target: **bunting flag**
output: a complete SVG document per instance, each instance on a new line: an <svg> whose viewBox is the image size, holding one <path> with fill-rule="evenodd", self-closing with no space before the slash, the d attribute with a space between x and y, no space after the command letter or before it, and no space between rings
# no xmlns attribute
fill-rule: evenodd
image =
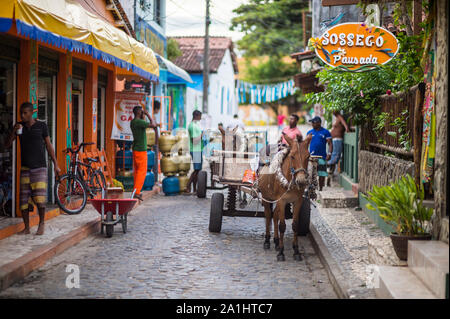
<svg viewBox="0 0 450 319"><path fill-rule="evenodd" d="M288 81L279 83L263 85L250 83L243 81L238 81L237 90L238 94L237 95L239 99L239 104L259 104L271 102L285 98L288 96L293 94L296 90L293 79Z"/></svg>

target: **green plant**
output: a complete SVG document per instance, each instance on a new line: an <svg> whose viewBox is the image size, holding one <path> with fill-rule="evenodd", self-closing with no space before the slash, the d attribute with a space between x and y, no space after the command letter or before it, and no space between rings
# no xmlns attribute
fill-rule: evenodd
<svg viewBox="0 0 450 319"><path fill-rule="evenodd" d="M357 73L345 72L337 72L330 67L326 67L316 75L320 82L326 86L326 90L323 92L306 94L306 99L307 103L312 104L321 103L324 107L326 112L325 116L334 111L344 111L344 113L353 115L354 124L359 125L379 116L381 112L378 96L385 94L389 90L393 92L405 92L410 88L423 80L423 72L420 62L423 50L420 44L421 36L408 36L400 32L397 37L400 46L399 51L395 57L389 62L371 71ZM383 117L379 117L379 123L383 121Z"/></svg>
<svg viewBox="0 0 450 319"><path fill-rule="evenodd" d="M418 187L411 176L407 175L391 185L380 187L374 186L372 191L368 192L368 196L364 195L362 196L370 202L365 206L372 211L378 209L380 212L380 217L395 228L397 233L409 236L423 234L427 233L428 229L427 224L430 220L434 210L423 205L424 191L422 184Z"/></svg>
<svg viewBox="0 0 450 319"><path fill-rule="evenodd" d="M409 117L409 113L408 110L404 110L399 117L396 118L393 123L393 126L397 128L397 132L391 131L387 132L387 134L395 138L395 137L399 136L399 143L403 148L407 150L411 150L411 141L409 133L407 131L407 122Z"/></svg>
<svg viewBox="0 0 450 319"><path fill-rule="evenodd" d="M180 55L181 57L183 53L182 52L179 48L178 42L174 39L172 38L168 38L167 43L167 57L170 61L174 62Z"/></svg>

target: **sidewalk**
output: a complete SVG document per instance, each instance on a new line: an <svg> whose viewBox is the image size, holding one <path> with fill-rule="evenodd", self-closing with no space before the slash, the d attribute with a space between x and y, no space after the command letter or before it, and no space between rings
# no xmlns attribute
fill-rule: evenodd
<svg viewBox="0 0 450 319"><path fill-rule="evenodd" d="M30 235L17 235L16 233L24 228L23 223L18 218L7 221L3 221L2 226L7 228L10 233L13 225L14 232L7 237L0 240L0 290L5 289L14 283L22 279L35 269L40 267L46 263L51 258L76 244L91 234L100 231L100 217L97 211L88 203L85 209L78 215L56 214L54 218L46 220L44 236L36 236L37 226L32 226ZM153 191L146 191L142 193L145 200L160 192L160 187L154 187ZM132 193L124 193L124 198L130 197Z"/></svg>
<svg viewBox="0 0 450 319"><path fill-rule="evenodd" d="M367 288L367 279L371 274L371 264L386 265L407 266L398 259L392 247L389 236L385 235L368 217L363 210L355 210L355 198L351 198L340 186L335 183L330 187L324 187L323 191L318 193L318 200L315 209L312 205L311 217L310 234L317 251L326 268L336 291L341 298L369 299L376 298L374 290ZM347 207L343 207L343 198L348 203Z"/></svg>

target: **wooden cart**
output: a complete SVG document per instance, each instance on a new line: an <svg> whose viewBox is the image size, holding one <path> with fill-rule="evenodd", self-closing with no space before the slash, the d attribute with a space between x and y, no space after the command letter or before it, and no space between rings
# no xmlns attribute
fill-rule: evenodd
<svg viewBox="0 0 450 319"><path fill-rule="evenodd" d="M206 159L209 164L210 172L210 182L208 187L208 175L206 171L200 171L198 176L197 195L200 198L206 198L206 189L215 190L222 190L229 187L229 183L222 183L216 178L214 176L220 176L219 169L220 165L221 157L217 150L213 150L212 154L206 154ZM247 151L254 152L258 152L264 147L268 146L268 135L266 130L255 130L253 131L245 131L243 135L244 136L245 144L244 149ZM222 184L222 186L217 186L217 184ZM232 150L236 152L236 149Z"/></svg>
<svg viewBox="0 0 450 319"><path fill-rule="evenodd" d="M252 159L260 153L248 152L220 151L214 151L215 155L219 158L217 169L212 175L212 179L218 183L228 186L228 192L226 202L223 192L217 192L213 194L211 201L209 228L210 232L221 232L223 216L238 217L264 217L264 210L249 210L237 209L236 205L237 193L239 191L245 192L258 201L260 200L257 191L253 188L251 183L242 182L244 172L248 169L252 169L250 164ZM301 209L299 221L299 235L305 235L309 232L310 212L310 206L309 189L303 194L304 198ZM286 220L292 218L292 205L288 204L285 211ZM315 160L313 160L312 170L316 169ZM263 208L262 203L259 201L259 207Z"/></svg>

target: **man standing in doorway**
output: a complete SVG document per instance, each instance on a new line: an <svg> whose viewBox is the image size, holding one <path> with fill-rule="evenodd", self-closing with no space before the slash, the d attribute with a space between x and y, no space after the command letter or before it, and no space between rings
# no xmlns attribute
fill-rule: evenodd
<svg viewBox="0 0 450 319"><path fill-rule="evenodd" d="M328 162L330 169L328 173L329 175L327 179L327 186L330 186L331 182L331 176L333 175L336 165L340 160L343 148L343 140L345 132L350 132L349 128L344 118L338 111L333 112L334 119L331 131L332 142L333 146L333 150L331 155L331 159Z"/></svg>
<svg viewBox="0 0 450 319"><path fill-rule="evenodd" d="M47 170L47 162L45 156L45 147L54 165L55 176L59 176L60 170L56 159L55 152L50 140L46 123L33 118L33 104L26 102L21 105L20 110L22 121L16 124L6 144L7 149L11 146L16 137L19 136L21 155L20 190L20 207L25 227L19 234L30 234L29 215L33 202L37 206L39 215L39 226L36 235L44 235L44 230L45 214L47 198L47 183L48 179Z"/></svg>
<svg viewBox="0 0 450 319"><path fill-rule="evenodd" d="M200 121L203 114L198 110L193 111L193 121L189 124L188 129L190 144L190 153L193 161L194 171L191 175L187 184L185 192L187 194L191 194L191 184L193 184L193 193L196 193L197 189L197 180L198 174L202 168L202 155L203 145L202 141L203 137L203 133L201 128Z"/></svg>
<svg viewBox="0 0 450 319"><path fill-rule="evenodd" d="M328 175L327 170L327 161L331 159L331 154L333 151L333 147L331 135L329 131L321 126L321 118L317 116L310 120L312 123L313 129L307 132L307 135L312 135L312 138L309 151L311 155L321 156L318 161L319 190L322 191L325 181L325 177L329 176ZM329 152L327 155L326 148L327 143L329 148Z"/></svg>
<svg viewBox="0 0 450 319"><path fill-rule="evenodd" d="M134 188L136 191L134 197L142 201L143 199L141 194L141 190L144 184L146 176L147 170L147 147L146 128L154 128L156 127L149 113L140 106L136 106L133 108L134 118L130 123L130 127L133 135L133 143L132 147L133 151L133 162L134 184ZM148 118L149 122L144 120L144 115Z"/></svg>

